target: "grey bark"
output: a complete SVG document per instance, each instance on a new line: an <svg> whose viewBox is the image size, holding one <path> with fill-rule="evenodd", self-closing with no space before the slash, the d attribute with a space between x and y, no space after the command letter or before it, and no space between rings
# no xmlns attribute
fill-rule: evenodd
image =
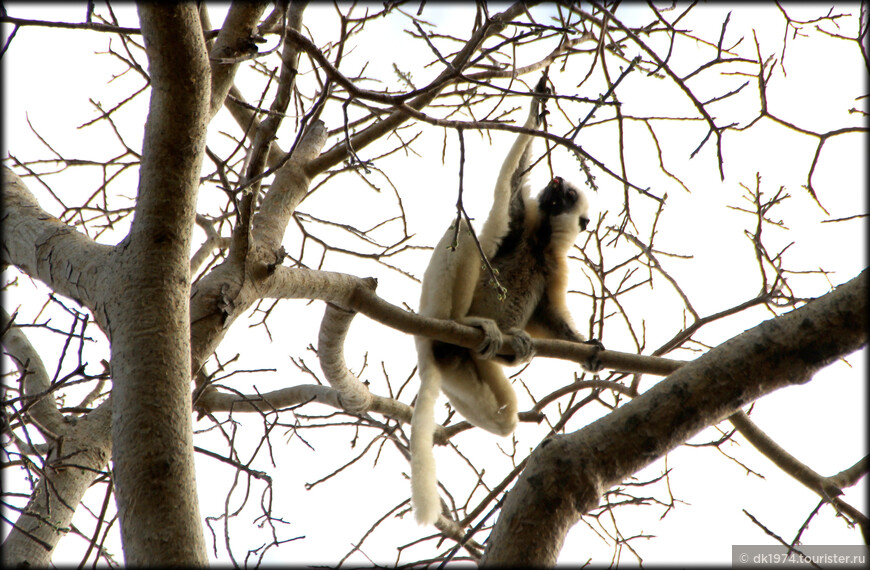
<svg viewBox="0 0 870 570"><path fill-rule="evenodd" d="M17 363L19 377L23 378L23 392L28 401L27 413L31 422L38 427L46 441L49 449L38 483L28 502L3 544L2 559L4 567L28 564L34 566L49 566L55 546L69 531L75 510L85 492L106 467L111 450L110 425L110 403L105 403L86 417L75 423L67 422L57 408L55 400L50 391L50 379L38 352L19 328L11 325L10 316L3 309L0 327L6 331L2 339L4 349Z"/></svg>
<svg viewBox="0 0 870 570"><path fill-rule="evenodd" d="M214 117L222 107L233 84L234 77L243 58L256 50L256 44L252 43L252 36L256 29L259 19L267 4L263 2L235 2L230 7L223 25L216 39L209 46L210 63L211 67L210 117ZM207 18L203 17L203 26L208 23Z"/></svg>
<svg viewBox="0 0 870 570"><path fill-rule="evenodd" d="M112 401L113 471L125 561L131 565L206 565L207 559L194 474L190 388L191 379L189 302L190 288L189 258L197 192L209 116L210 84L209 64L196 7L192 4L141 4L139 10L152 84L150 107L145 130L136 209L129 237L115 250L114 281L106 307L110 323L113 387Z"/></svg>

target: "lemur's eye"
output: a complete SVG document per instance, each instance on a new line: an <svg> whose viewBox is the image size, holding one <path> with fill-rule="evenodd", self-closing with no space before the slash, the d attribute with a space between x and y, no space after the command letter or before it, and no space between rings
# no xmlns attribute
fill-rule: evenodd
<svg viewBox="0 0 870 570"><path fill-rule="evenodd" d="M577 199L578 196L576 191L574 189L570 189L567 191L567 195L572 201Z"/></svg>

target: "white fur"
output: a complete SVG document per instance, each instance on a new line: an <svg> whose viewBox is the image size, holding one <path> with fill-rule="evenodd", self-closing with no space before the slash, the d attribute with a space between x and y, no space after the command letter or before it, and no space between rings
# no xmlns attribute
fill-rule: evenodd
<svg viewBox="0 0 870 570"><path fill-rule="evenodd" d="M516 427L518 410L516 395L510 383L505 376L501 365L491 360L474 359L475 368L460 368L443 377L441 388L450 401L453 408L472 424L500 436L510 435ZM499 391L505 404L499 405L494 395L494 391Z"/></svg>
<svg viewBox="0 0 870 570"><path fill-rule="evenodd" d="M478 236L484 254L488 259L494 256L502 240L508 231L509 223L509 210L511 194L511 179L520 161L523 154L531 141L531 135L521 134L517 138L511 148L501 168L494 190L493 204L485 222ZM533 104L532 109L524 127L533 129L537 123L538 104ZM528 184L522 184L521 189L523 198L527 200L530 192Z"/></svg>
<svg viewBox="0 0 870 570"><path fill-rule="evenodd" d="M420 357L418 371L422 380L412 417L410 449L411 453L411 472L412 492L411 499L416 521L422 525L434 524L441 512L440 499L438 494L435 461L433 453L434 407L441 388L441 374L433 359ZM418 355L431 354L431 341L417 336Z"/></svg>
<svg viewBox="0 0 870 570"><path fill-rule="evenodd" d="M488 343L479 358L473 355L472 362L442 370L434 359L431 340L417 336L418 371L421 381L412 419L411 447L412 504L417 522L421 524L434 524L441 512L434 456L432 451L434 427L434 408L439 392L443 391L455 409L471 423L498 435L506 436L513 432L517 423L517 401L515 392L500 365L487 359L495 355L501 343L501 335L493 320L467 316L480 278L481 262L477 248L463 220L460 226L456 250L449 249L455 234L454 228L448 229L437 245L424 275L419 313L424 316L453 320L482 328L487 334ZM512 178L531 139L531 135L519 135L502 165L494 191L493 206L478 236L484 254L491 259L509 228ZM536 99L532 106L524 127L535 128L538 121L539 103ZM520 190L524 199L528 198L529 190L524 183Z"/></svg>

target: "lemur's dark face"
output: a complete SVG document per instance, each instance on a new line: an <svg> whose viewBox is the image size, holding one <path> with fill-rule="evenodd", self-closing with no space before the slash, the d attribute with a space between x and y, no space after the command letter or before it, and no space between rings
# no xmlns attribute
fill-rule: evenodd
<svg viewBox="0 0 870 570"><path fill-rule="evenodd" d="M573 214L577 215L580 230L585 230L590 220L587 215L588 207L585 197L571 184L560 177L556 175L538 196L539 207L541 211L550 217Z"/></svg>

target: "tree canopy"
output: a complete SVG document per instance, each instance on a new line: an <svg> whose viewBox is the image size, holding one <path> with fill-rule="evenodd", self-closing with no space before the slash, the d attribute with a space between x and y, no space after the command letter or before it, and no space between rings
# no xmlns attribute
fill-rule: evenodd
<svg viewBox="0 0 870 570"><path fill-rule="evenodd" d="M0 14L4 34L3 299L4 563L174 564L289 562L424 564L453 560L519 564L729 561L731 544L862 544L867 533L865 420L866 296L867 11L865 5L639 5L631 3L327 4L246 2L229 5L7 6ZM416 315L421 278L437 238L463 212L480 226L491 203L494 178L527 110L533 86L543 77L551 91L542 128L534 131L533 192L557 174L586 189L596 212L571 253L569 306L583 334L604 341L601 374L581 371L590 349L570 342L536 339L533 363L510 371L520 402L520 427L504 440L474 428L446 404L437 410L436 453L445 512L434 528L417 527L409 513L408 427L417 388L414 334L473 348L480 330Z"/></svg>

